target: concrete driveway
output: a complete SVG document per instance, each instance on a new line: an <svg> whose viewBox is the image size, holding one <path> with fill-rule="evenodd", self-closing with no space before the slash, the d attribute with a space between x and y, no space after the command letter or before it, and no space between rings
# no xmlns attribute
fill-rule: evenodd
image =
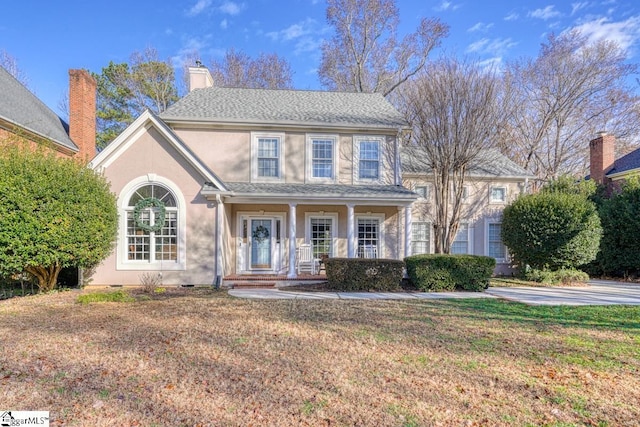
<svg viewBox="0 0 640 427"><path fill-rule="evenodd" d="M640 284L633 284L593 280L588 287L555 287L551 288L529 287L507 288L491 288L482 293L474 292L413 293L339 292L320 292L288 291L284 289L234 289L228 291L230 295L242 298L267 299L345 299L353 300L408 299L437 299L460 298L501 298L533 305L640 305Z"/></svg>
<svg viewBox="0 0 640 427"><path fill-rule="evenodd" d="M634 284L608 281L592 280L589 287L558 287L548 288L528 287L506 288L489 288L485 293L497 297L533 305L640 305L640 284Z"/></svg>

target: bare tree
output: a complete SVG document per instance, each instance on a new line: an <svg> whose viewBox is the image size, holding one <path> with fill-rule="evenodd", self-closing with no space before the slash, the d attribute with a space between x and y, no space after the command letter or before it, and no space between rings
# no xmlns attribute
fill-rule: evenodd
<svg viewBox="0 0 640 427"><path fill-rule="evenodd" d="M395 38L399 20L399 12L394 0L329 0L327 10L327 22L336 29L334 37L322 45L322 58L318 73L322 84L329 89L356 92L377 92L387 96L425 67L428 54L448 33L448 26L435 19L422 19L416 32L406 35L400 42Z"/></svg>
<svg viewBox="0 0 640 427"><path fill-rule="evenodd" d="M625 85L625 79L636 70L636 66L626 64L624 52L614 43L609 41L588 42L587 38L575 30L558 36L551 35L541 49L539 56L534 60L523 60L508 65L504 75L504 82L511 99L512 116L509 124L501 138L503 152L536 175L542 183L566 173L583 173L587 162L587 143L599 129L615 133L624 139L637 135L638 119L638 100Z"/></svg>
<svg viewBox="0 0 640 427"><path fill-rule="evenodd" d="M269 54L261 53L255 60L245 53L232 48L228 50L222 60L212 62L211 69L211 73L216 86L227 87L257 88L274 89L284 89L292 87L292 76L291 67L287 60L274 53Z"/></svg>
<svg viewBox="0 0 640 427"><path fill-rule="evenodd" d="M28 87L28 79L26 75L20 68L17 63L17 59L10 54L4 50L0 50L0 66L2 67L17 80L26 87Z"/></svg>
<svg viewBox="0 0 640 427"><path fill-rule="evenodd" d="M473 63L461 62L454 59L442 59L432 64L416 79L403 87L400 98L401 106L412 129L411 140L406 148L408 155L403 158L411 168L430 172L433 183L435 207L433 226L436 253L449 253L459 227L465 180L469 168L489 153L488 149L494 146L494 137L505 119L506 111L500 101L500 82L495 73L484 69Z"/></svg>

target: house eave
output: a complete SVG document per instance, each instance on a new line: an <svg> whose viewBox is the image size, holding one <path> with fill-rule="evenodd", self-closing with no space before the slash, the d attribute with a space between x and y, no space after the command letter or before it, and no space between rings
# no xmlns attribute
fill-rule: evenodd
<svg viewBox="0 0 640 427"><path fill-rule="evenodd" d="M20 135L37 143L48 144L52 144L57 151L70 156L79 152L79 150L73 141L69 140L73 147L68 146L67 144L56 139L49 137L27 127L16 123L4 117L0 117L0 128L20 137Z"/></svg>
<svg viewBox="0 0 640 427"><path fill-rule="evenodd" d="M164 117L163 115L162 120L174 128L198 128L207 127L229 129L241 129L245 130L248 128L304 131L320 129L348 132L371 133L382 133L394 135L403 130L408 129L407 126L399 123L395 125L383 124L385 125L367 124L333 123L319 122L304 122L298 121L284 122L264 121L254 120L250 121L242 120L232 120L228 119L222 120L213 120L197 119L182 117Z"/></svg>
<svg viewBox="0 0 640 427"><path fill-rule="evenodd" d="M606 174L606 177L612 180L613 181L621 180L626 178L631 175L633 175L640 174L640 167L630 169L623 171L615 173L610 174Z"/></svg>
<svg viewBox="0 0 640 427"><path fill-rule="evenodd" d="M258 195L254 193L243 193L229 192L223 193L215 191L205 191L200 193L209 199L219 194L224 195L224 203L235 204L285 204L296 203L300 205L343 205L352 203L359 206L408 206L417 200L417 196L398 196L394 197L384 196L369 196L365 195L358 197L345 197L333 194L316 194L311 196L307 194L278 194Z"/></svg>

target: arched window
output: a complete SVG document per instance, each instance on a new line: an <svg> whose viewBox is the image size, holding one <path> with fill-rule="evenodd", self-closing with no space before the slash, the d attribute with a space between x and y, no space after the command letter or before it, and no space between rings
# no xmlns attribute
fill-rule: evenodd
<svg viewBox="0 0 640 427"><path fill-rule="evenodd" d="M178 262L179 225L178 218L179 213L176 200L172 192L164 186L154 183L139 187L134 191L125 208L126 216L126 236L127 246L126 260L133 262L145 262L150 263L161 262ZM162 220L162 213L164 209L164 220L162 224L157 223Z"/></svg>

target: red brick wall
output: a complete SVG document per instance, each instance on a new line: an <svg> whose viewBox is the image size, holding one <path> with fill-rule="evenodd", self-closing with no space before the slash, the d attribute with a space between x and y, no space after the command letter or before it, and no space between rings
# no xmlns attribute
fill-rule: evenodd
<svg viewBox="0 0 640 427"><path fill-rule="evenodd" d="M97 85L95 79L85 70L69 70L69 135L72 140L78 147L79 151L76 156L87 162L91 160L96 154L95 139L96 141L96 89Z"/></svg>

